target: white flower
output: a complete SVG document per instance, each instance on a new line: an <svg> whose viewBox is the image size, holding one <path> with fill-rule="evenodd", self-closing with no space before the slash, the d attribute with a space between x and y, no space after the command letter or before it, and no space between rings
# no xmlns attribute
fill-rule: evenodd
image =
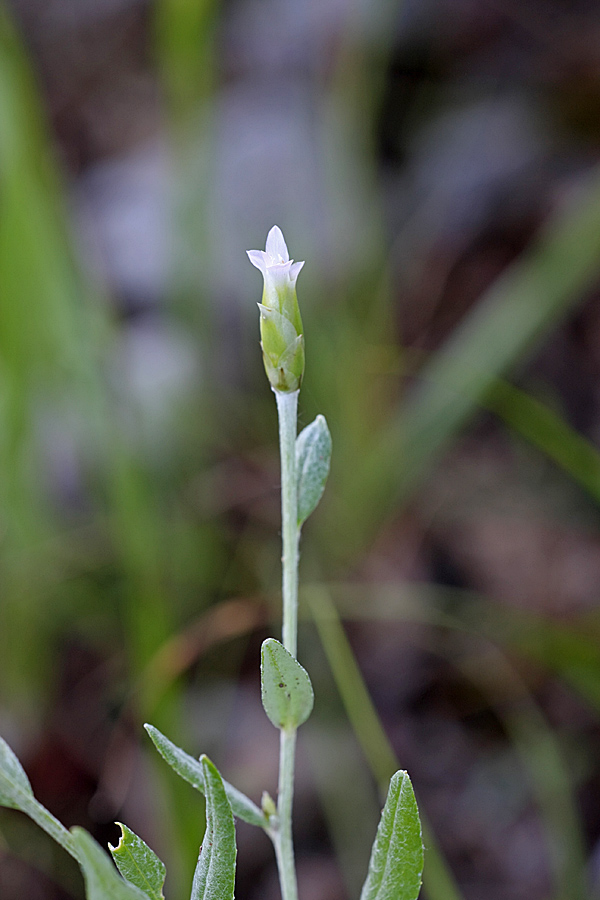
<svg viewBox="0 0 600 900"><path fill-rule="evenodd" d="M297 390L300 384L304 363L303 329L296 294L296 279L305 262L290 261L286 243L279 226L274 226L268 233L265 251L255 250L247 251L250 262L263 273L264 285L262 303L258 303L261 316L260 320L263 355L268 377L276 390Z"/></svg>
<svg viewBox="0 0 600 900"><path fill-rule="evenodd" d="M252 264L262 272L265 284L265 296L262 304L282 313L280 298L286 288L295 288L297 277L304 264L304 261L294 263L289 257L288 249L281 230L278 226L273 226L267 235L265 251L257 250L246 251Z"/></svg>

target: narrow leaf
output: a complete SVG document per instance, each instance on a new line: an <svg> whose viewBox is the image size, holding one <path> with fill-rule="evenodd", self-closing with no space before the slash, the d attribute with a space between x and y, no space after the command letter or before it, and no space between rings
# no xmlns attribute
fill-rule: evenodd
<svg viewBox="0 0 600 900"><path fill-rule="evenodd" d="M293 729L304 723L312 711L314 700L313 688L307 672L289 652L276 639L270 638L263 642L261 653L261 689L263 706L271 722L279 729Z"/></svg>
<svg viewBox="0 0 600 900"><path fill-rule="evenodd" d="M118 822L122 833L118 846L108 845L113 858L121 874L127 881L143 890L153 900L164 900L162 890L166 875L166 868L164 864L145 842L125 825Z"/></svg>
<svg viewBox="0 0 600 900"><path fill-rule="evenodd" d="M145 728L159 753L177 774L202 793L205 793L203 769L200 762L175 745L154 726L146 724ZM267 819L256 804L251 801L248 797L232 785L224 781L225 789L234 814L239 818L251 824L264 828L268 826Z"/></svg>
<svg viewBox="0 0 600 900"><path fill-rule="evenodd" d="M107 854L87 831L81 828L75 827L70 831L78 853L79 862L84 875L87 900L148 900L149 895L136 886L124 880L115 868Z"/></svg>
<svg viewBox="0 0 600 900"><path fill-rule="evenodd" d="M68 852L77 859L77 855L70 832L34 797L32 789L26 774L17 757L6 742L0 737L0 806L4 806L17 809L26 814Z"/></svg>
<svg viewBox="0 0 600 900"><path fill-rule="evenodd" d="M398 771L392 778L372 850L367 877L362 890L360 900L417 900L420 889L424 854L420 820L411 781L406 771Z"/></svg>
<svg viewBox="0 0 600 900"><path fill-rule="evenodd" d="M0 806L21 809L19 797L24 793L33 797L33 792L27 776L19 760L7 743L0 737Z"/></svg>
<svg viewBox="0 0 600 900"><path fill-rule="evenodd" d="M302 430L296 440L296 460L298 503L298 526L300 527L317 506L324 490L329 471L332 445L330 433L325 418L319 414L314 421Z"/></svg>
<svg viewBox="0 0 600 900"><path fill-rule="evenodd" d="M191 900L233 900L234 892L236 853L235 830L233 814L223 781L217 769L205 755L200 758L205 788L206 804L206 829L193 881Z"/></svg>

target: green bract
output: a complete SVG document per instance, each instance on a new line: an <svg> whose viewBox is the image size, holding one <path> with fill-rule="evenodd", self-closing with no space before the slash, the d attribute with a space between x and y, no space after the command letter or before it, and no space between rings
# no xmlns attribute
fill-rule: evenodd
<svg viewBox="0 0 600 900"><path fill-rule="evenodd" d="M247 250L250 261L263 273L264 283L262 303L259 302L261 342L266 373L273 388L279 391L290 392L299 390L304 368L304 343L302 323L296 295L296 280L304 263L290 260L288 250L281 230L275 225L267 236L265 251Z"/></svg>

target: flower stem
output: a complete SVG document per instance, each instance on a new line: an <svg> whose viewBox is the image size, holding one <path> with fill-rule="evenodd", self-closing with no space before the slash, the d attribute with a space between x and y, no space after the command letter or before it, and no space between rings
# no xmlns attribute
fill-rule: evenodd
<svg viewBox="0 0 600 900"><path fill-rule="evenodd" d="M278 806L278 829L274 835L274 841L282 896L282 900L298 900L297 880L296 876L292 829L292 811L295 761L296 729L287 731L283 729L280 733L280 756Z"/></svg>
<svg viewBox="0 0 600 900"><path fill-rule="evenodd" d="M292 392L275 391L278 411L281 463L283 570L282 588L283 600L283 617L282 640L284 646L295 658L297 653L298 587L298 549L299 537L297 503L296 462L296 449L298 391ZM278 799L278 816L279 826L274 838L282 895L283 900L297 900L298 896L292 833L292 813L294 782L296 729L280 731L280 753Z"/></svg>
<svg viewBox="0 0 600 900"><path fill-rule="evenodd" d="M282 591L283 595L283 628L282 641L284 646L292 656L296 657L297 652L298 584L298 524L295 446L297 427L298 392L285 392L275 391L279 418L279 427L281 466L283 569Z"/></svg>

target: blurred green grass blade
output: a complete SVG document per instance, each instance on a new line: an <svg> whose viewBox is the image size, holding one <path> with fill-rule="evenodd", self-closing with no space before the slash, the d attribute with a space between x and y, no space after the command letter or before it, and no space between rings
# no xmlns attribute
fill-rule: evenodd
<svg viewBox="0 0 600 900"><path fill-rule="evenodd" d="M125 442L114 420L114 410L108 410L111 440L107 450L107 476L109 491L108 499L110 514L109 525L115 541L124 577L124 616L126 623L129 660L135 672L141 672L170 633L172 618L172 611L165 595L164 579L165 557L165 526L154 484ZM141 683L138 703L141 709L145 709L150 685Z"/></svg>
<svg viewBox="0 0 600 900"><path fill-rule="evenodd" d="M580 644L578 637L569 627L548 622L541 617L502 607L467 591L447 590L412 584L406 592L393 585L368 585L368 599L364 588L348 585L336 587L345 617L351 618L417 622L448 629L456 635L455 650L448 654L450 661L481 690L493 705L530 775L533 789L548 835L558 899L585 898L584 872L585 868L584 842L569 765L559 743L524 683L496 644L501 643L547 663L550 669L564 675L577 671L582 685L595 682L597 697L600 651L593 637ZM440 595L452 604L452 616L438 611ZM563 654L554 654L547 642L549 630L559 644ZM582 660L589 662L586 681L581 682ZM545 656L539 650L539 646L546 647ZM538 646L537 656L531 649ZM345 641L340 621L339 629ZM425 874L429 865L428 854Z"/></svg>
<svg viewBox="0 0 600 900"><path fill-rule="evenodd" d="M38 532L43 517L39 497L39 478L23 462L33 465L32 404L40 399L36 392L51 391L53 387L85 369L87 356L85 296L71 257L60 198L61 192L37 91L27 58L5 9L0 7L0 354L1 364L0 406L3 459L2 474L2 498L11 509L11 532L15 532L22 521L21 539Z"/></svg>
<svg viewBox="0 0 600 900"><path fill-rule="evenodd" d="M328 590L322 585L315 585L303 590L303 596L307 599L325 652L349 719L382 794L387 790L388 781L399 767L398 760L380 721L359 669ZM423 881L430 900L463 900L451 872L437 844L436 839L421 809L423 838L426 849L426 859L423 875Z"/></svg>
<svg viewBox="0 0 600 900"><path fill-rule="evenodd" d="M495 379L512 368L574 307L597 280L600 269L600 172L596 169L581 186L576 196L552 215L531 247L497 279L487 293L442 347L419 372L420 386L408 403L399 409L397 417L356 478L362 494L369 497L369 516L373 521L414 492L459 430L475 412L480 401Z"/></svg>
<svg viewBox="0 0 600 900"><path fill-rule="evenodd" d="M591 442L577 432L554 410L534 397L504 381L496 380L491 386L483 400L483 404L501 418L507 425L543 452L573 478L596 500L600 501L600 452Z"/></svg>
<svg viewBox="0 0 600 900"><path fill-rule="evenodd" d="M215 129L213 111L217 33L222 5L219 0L156 0L154 7L154 44L168 114L170 146L173 156L175 178L171 186L171 204L173 213L169 288L170 302L193 332L194 339L203 352L207 371L220 371L220 343L214 340L214 308L208 293L214 275L213 266L219 252L215 250L212 206L215 177ZM205 395L207 403L214 399L214 385L211 396ZM204 409L204 429L209 421Z"/></svg>
<svg viewBox="0 0 600 900"><path fill-rule="evenodd" d="M588 621L584 618L581 622L571 626L543 620L515 622L507 631L504 636L506 643L523 655L540 663L560 676L600 713L600 629L596 620Z"/></svg>
<svg viewBox="0 0 600 900"><path fill-rule="evenodd" d="M512 609L465 592L461 600L457 592L455 599L455 616L465 627L485 635L490 639L541 665L561 678L596 710L600 712L600 622L596 614L580 616L569 622L557 622L543 615L520 609Z"/></svg>
<svg viewBox="0 0 600 900"><path fill-rule="evenodd" d="M155 4L155 38L159 62L171 109L177 118L192 112L195 105L209 93L212 86L213 43L216 20L220 5L218 0L158 0Z"/></svg>
<svg viewBox="0 0 600 900"><path fill-rule="evenodd" d="M2 506L10 510L11 529L23 521L17 539L28 547L39 546L45 520L45 495L35 467L39 439L35 417L38 405L59 398L82 423L98 457L94 462L103 467L109 491L109 519L126 582L129 651L135 666L141 666L166 636L168 618L161 577L162 524L151 489L121 430L117 398L110 397L100 364L110 331L103 307L79 273L72 254L60 184L37 90L27 57L4 11L0 10L0 353L3 379L0 389L0 414L6 413L0 433L4 439L0 483Z"/></svg>
<svg viewBox="0 0 600 900"><path fill-rule="evenodd" d="M3 537L2 604L0 627L0 660L3 689L24 696L28 685L37 678L38 691L43 683L47 636L41 633L47 578L57 561L49 556L46 540L56 532L43 479L44 466L39 413L58 401L86 426L96 413L95 401L89 396L90 374L97 360L92 346L97 339L100 316L92 310L87 291L72 258L60 183L37 87L27 55L4 4L0 8L0 528ZM14 641L13 635L27 633L27 642Z"/></svg>
<svg viewBox="0 0 600 900"><path fill-rule="evenodd" d="M331 584L330 589L337 608L345 620L392 620L424 624L479 634L543 666L560 677L595 709L600 711L600 622L595 614L580 616L569 622L556 622L540 614L499 604L472 591L422 584L370 584L367 598L364 587L351 584ZM451 613L443 612L440 607L451 608Z"/></svg>
<svg viewBox="0 0 600 900"><path fill-rule="evenodd" d="M496 647L490 645L479 652L470 648L461 652L453 661L476 686L491 700L530 776L532 787L550 839L550 857L555 879L557 900L586 900L587 894L585 874L585 843L576 801L573 781L568 764L558 740L514 668Z"/></svg>
<svg viewBox="0 0 600 900"><path fill-rule="evenodd" d="M10 292L2 297L2 322L11 332L14 343L3 347L3 351L16 357L34 337L38 343L36 356L29 357L30 373L49 361L59 365L61 372L80 365L83 349L76 339L82 337L81 318L77 313L83 306L79 280L70 250L62 202L62 191L38 92L26 54L4 7L0 7L0 195L2 202L0 213L0 245L3 251L1 278L9 282Z"/></svg>
<svg viewBox="0 0 600 900"><path fill-rule="evenodd" d="M364 764L364 756L343 710L338 709L338 696L329 672L319 672L316 681L319 687L319 697L328 697L326 706L318 706L315 714L303 730L301 738L303 746L308 749L312 771L314 775L320 803L325 817L328 832L348 896L358 898L367 870L372 836L376 830L381 810L381 800L370 771ZM318 645L315 640L313 649Z"/></svg>
<svg viewBox="0 0 600 900"><path fill-rule="evenodd" d="M344 632L342 624L333 605L329 592L324 588L313 586L302 592L307 598L327 658L349 719L353 727L369 766L378 784L381 797L385 795L390 777L399 768L395 753L383 728Z"/></svg>

